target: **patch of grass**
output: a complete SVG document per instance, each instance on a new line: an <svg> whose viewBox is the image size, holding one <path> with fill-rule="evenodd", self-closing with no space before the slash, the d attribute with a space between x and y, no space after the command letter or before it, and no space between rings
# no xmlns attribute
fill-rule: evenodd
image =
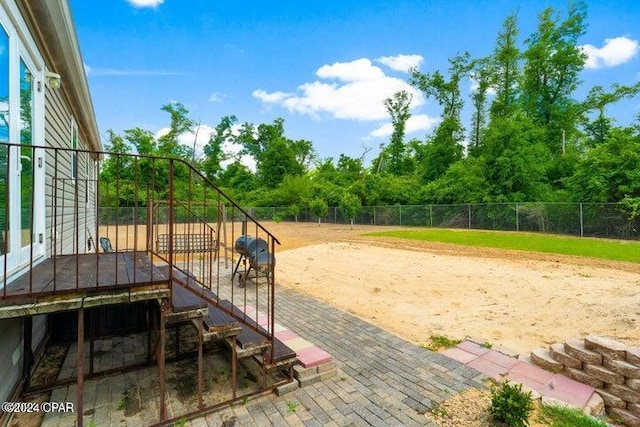
<svg viewBox="0 0 640 427"><path fill-rule="evenodd" d="M598 419L588 416L578 409L555 405L543 405L540 410L539 415L539 421L547 424L552 427L607 427L606 423Z"/></svg>
<svg viewBox="0 0 640 427"><path fill-rule="evenodd" d="M568 255L629 262L640 263L640 259L637 255L640 250L640 243L633 241L621 241L542 234L467 230L422 229L367 233L366 236L382 236L424 241L442 242L467 246L484 247Z"/></svg>
<svg viewBox="0 0 640 427"><path fill-rule="evenodd" d="M126 410L127 406L128 397L125 394L119 401L117 405L117 410Z"/></svg>
<svg viewBox="0 0 640 427"><path fill-rule="evenodd" d="M433 415L440 418L448 417L448 413L445 407L438 405L435 406L435 407L430 410Z"/></svg>
<svg viewBox="0 0 640 427"><path fill-rule="evenodd" d="M450 348L455 346L461 342L461 340L453 339L443 335L434 335L430 336L430 343L426 344L420 346L432 351L438 351L441 349L445 349Z"/></svg>
<svg viewBox="0 0 640 427"><path fill-rule="evenodd" d="M492 343L488 342L485 342L479 345L484 348L491 349L492 347Z"/></svg>
<svg viewBox="0 0 640 427"><path fill-rule="evenodd" d="M173 427L184 427L186 425L187 421L185 418L181 418L180 420L176 421L173 425Z"/></svg>
<svg viewBox="0 0 640 427"><path fill-rule="evenodd" d="M291 414L296 412L297 409L299 405L299 403L294 401L290 401L288 402L287 403L287 412Z"/></svg>

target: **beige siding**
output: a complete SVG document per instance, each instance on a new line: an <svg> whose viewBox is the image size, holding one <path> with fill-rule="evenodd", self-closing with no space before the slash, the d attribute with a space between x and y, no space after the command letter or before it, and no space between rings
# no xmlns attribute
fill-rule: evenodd
<svg viewBox="0 0 640 427"><path fill-rule="evenodd" d="M94 175L95 165L91 153L77 152L77 177L73 178L73 151L47 150L46 159L46 199L47 257L56 254L83 253L89 251L88 242L91 238L91 247L95 249L95 190ZM59 91L47 89L45 100L45 111L46 123L45 142L47 147L72 148L72 117L70 111ZM89 148L79 133L78 150L85 150Z"/></svg>
<svg viewBox="0 0 640 427"><path fill-rule="evenodd" d="M4 319L0 321L0 336L2 339L2 349L0 352L0 366L2 366L2 381L0 381L0 402L6 401L20 378L22 371L22 319Z"/></svg>

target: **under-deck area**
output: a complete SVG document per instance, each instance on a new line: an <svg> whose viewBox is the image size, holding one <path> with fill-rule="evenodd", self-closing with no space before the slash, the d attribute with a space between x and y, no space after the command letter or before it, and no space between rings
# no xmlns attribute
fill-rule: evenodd
<svg viewBox="0 0 640 427"><path fill-rule="evenodd" d="M34 315L49 314L47 337L59 337L52 344L66 346L65 359L54 379L32 382L32 378L41 377L36 366L23 376L22 396L51 392L49 399L59 399L74 403L77 425L82 425L82 418L99 410L105 404L99 398L101 381L107 376L120 388L109 391L108 403L118 397L130 411L140 411L139 420L145 424L163 423L204 413L254 394L270 390L293 379L291 369L296 360L295 353L271 334L272 327L271 306L260 301L271 301L270 289L258 275L253 280L232 280L241 262L216 261L217 286L212 289L203 287L201 277L211 274L211 266L199 268L195 263L175 262L172 269L162 259L141 251L119 252L58 256L43 261L5 287L0 300L0 318L24 318L27 323ZM25 351L23 363L29 367L34 363L34 356ZM29 328L25 328L24 342L30 342ZM129 326L123 329L121 324L130 318Z"/></svg>

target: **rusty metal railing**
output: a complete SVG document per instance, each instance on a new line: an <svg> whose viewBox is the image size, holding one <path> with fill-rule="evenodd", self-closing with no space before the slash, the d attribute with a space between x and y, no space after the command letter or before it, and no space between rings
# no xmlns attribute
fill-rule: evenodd
<svg viewBox="0 0 640 427"><path fill-rule="evenodd" d="M270 340L273 359L275 311L274 291L275 277L274 265L270 265L265 275L252 270L250 260L244 259L234 250L235 240L247 234L267 242L268 250L275 260L276 238L193 166L182 159L51 147L42 147L2 144L0 155L0 299L8 301L15 298L142 286L165 281L186 287L237 318ZM169 277L162 274L163 265Z"/></svg>

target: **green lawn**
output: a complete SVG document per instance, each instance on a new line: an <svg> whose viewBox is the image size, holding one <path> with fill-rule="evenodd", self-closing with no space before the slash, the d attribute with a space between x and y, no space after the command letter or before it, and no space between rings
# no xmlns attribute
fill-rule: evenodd
<svg viewBox="0 0 640 427"><path fill-rule="evenodd" d="M634 241L620 241L541 234L466 230L423 229L367 233L368 236L383 236L416 240L442 242L470 246L497 248L580 256L628 262L640 263L640 242Z"/></svg>

